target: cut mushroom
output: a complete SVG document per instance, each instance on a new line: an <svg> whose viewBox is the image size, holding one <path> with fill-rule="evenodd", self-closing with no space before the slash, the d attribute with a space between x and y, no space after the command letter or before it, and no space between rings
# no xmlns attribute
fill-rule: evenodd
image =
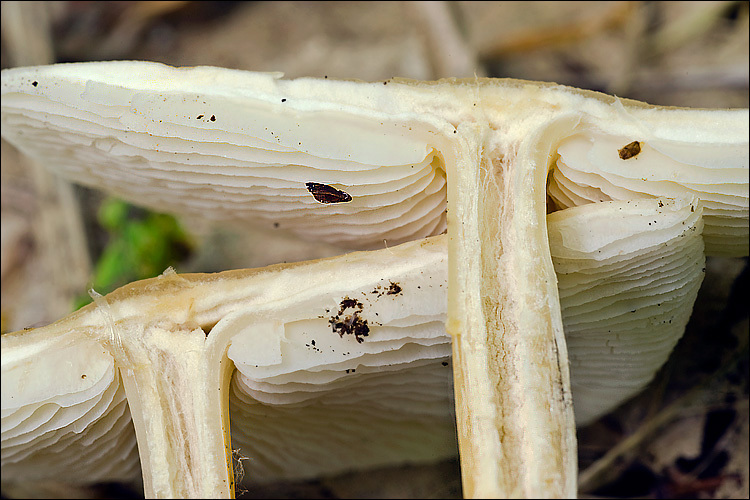
<svg viewBox="0 0 750 500"><path fill-rule="evenodd" d="M301 236L366 248L437 235L448 225L449 284L446 327L451 339L458 439L465 496L575 496L575 440L568 358L575 391L601 399L590 409L581 395L575 403L580 422L591 419L646 384L680 335L700 280L702 206L706 214L707 252L746 256L748 213L748 110L723 111L662 109L559 86L507 80L475 80L428 83L392 80L385 85L308 79L284 81L277 76L208 68L175 69L153 63L113 62L4 70L2 74L2 135L26 153L68 177L159 209L248 223L275 222ZM265 439L240 424L266 414L263 405L292 409L320 397L330 405L359 395L363 408L379 397L406 398L369 379L371 368L320 365L307 388L295 363L287 374L281 366L295 356L278 337L334 326L333 341L348 342L367 367L381 366L369 357L376 333L355 326L366 317L353 296L377 280L394 279L433 243L419 242L372 254L357 254L317 263L206 278L168 276L122 289L66 320L46 328L3 338L3 348L31 340L51 345L55 337L75 330L105 346L121 375L135 425L147 496L195 496L231 492L229 425L223 408L231 397L239 417L232 425L239 441L258 448L260 474L282 472L284 462L255 443ZM387 363L398 366L443 356L446 345L398 325L402 338L383 339ZM641 351L646 367L614 362L630 380L605 400L607 381L598 376L603 357L580 361L593 349L628 358ZM241 362L228 343L247 329L257 362ZM311 305L326 293L336 297L330 308L345 318L310 318ZM300 436L300 423L279 409L275 422ZM412 299L407 285L399 285L412 303L415 327L429 301ZM405 443L402 457L439 444L428 439ZM431 378L421 361L404 374L405 381ZM302 452L289 462L306 474L316 473ZM549 193L560 210L546 218L547 174L551 170ZM308 185L330 186L328 202L321 204ZM622 234L612 235L604 221L622 219ZM636 140L641 149L624 160L619 151ZM576 234L569 221L586 220L588 234ZM615 340L603 336L603 326L624 329ZM350 450L345 461L354 468L382 462L358 463ZM227 382L232 363L240 368L230 391ZM569 269L557 284L554 265ZM563 332L563 319L570 330L570 353ZM664 337L650 337L664 319ZM346 268L346 275L332 281L336 269Z"/></svg>
<svg viewBox="0 0 750 500"><path fill-rule="evenodd" d="M232 271L215 275L169 275L137 284L99 300L69 321L3 338L3 469L14 477L25 480L49 477L49 472L71 469L87 476L68 476L76 481L133 479L136 443L120 380L116 375L117 355L106 349L114 328L123 345L141 338L162 358L170 351L224 352L237 369L230 389L232 445L253 459L244 467L251 483L307 478L385 464L428 461L456 454L449 339L444 327L447 299L448 254L445 236L375 252L355 254L293 267L285 266L253 273ZM563 311L570 352L572 388L578 422L587 423L647 385L685 328L702 276L701 206L696 201L659 199L589 205L549 215L550 245L560 281ZM137 429L153 417L154 402L130 400ZM592 227L609 223L616 217L623 232L604 241ZM340 323L355 322L368 328L364 338L334 328ZM165 380L175 381L179 366L155 362ZM291 297L283 283L298 282L303 276L307 285ZM17 394L21 377L42 383ZM165 286L172 289L173 306L161 300ZM204 374L192 373L190 383L200 387ZM71 359L77 362L61 369L59 359ZM175 495L198 494L195 490L176 490ZM56 385L45 384L55 369ZM142 308L153 301L152 312Z"/></svg>

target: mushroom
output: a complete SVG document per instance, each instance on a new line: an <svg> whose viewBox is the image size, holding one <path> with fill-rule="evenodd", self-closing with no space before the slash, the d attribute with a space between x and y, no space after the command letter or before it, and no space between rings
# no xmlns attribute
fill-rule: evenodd
<svg viewBox="0 0 750 500"><path fill-rule="evenodd" d="M64 473L70 481L131 480L138 469L134 438L149 446L141 450L147 496L197 496L226 490L226 483L197 483L220 473L215 455L229 442L224 432L228 416L219 396L206 402L202 397L193 409L183 400L193 391L198 396L230 392L232 445L252 458L245 473L255 481L311 477L389 463L430 460L455 454L449 337L445 331L448 261L445 235L378 251L354 254L301 265L285 265L252 271L229 271L215 275L166 275L122 288L55 325L3 337L3 470L17 480L33 480ZM563 292L561 304L569 339L572 383L577 417L582 424L603 413L644 386L666 358L685 327L702 275L701 207L697 201L656 199L578 207L549 215L550 245ZM607 241L582 229L609 222L617 216L624 231ZM186 440L179 445L200 451L194 463L180 463L180 452L171 441L176 436ZM221 371L223 352L237 372L228 390L230 371ZM659 227L649 231L645 214L653 215ZM180 479L172 484L160 484L159 477ZM170 414L190 415L192 420L169 418ZM150 457L156 453L171 457L165 462ZM638 272L626 264L637 260ZM364 454L360 442L371 442ZM659 315L650 311L659 302ZM57 384L49 385L52 370Z"/></svg>
<svg viewBox="0 0 750 500"><path fill-rule="evenodd" d="M209 68L175 69L154 63L112 62L3 70L2 77L2 136L67 177L160 209L205 215L227 221L277 222L299 236L366 248L423 238L448 229L448 236L307 264L200 277L170 275L126 287L62 321L41 329L3 337L3 353L12 348L21 374L29 368L23 352L60 352L59 338L84 337L108 354L121 377L135 427L147 496L196 496L232 492L227 414L229 369L239 367L231 391L240 422L257 420L261 401L301 406L322 383L355 395L381 387L360 372L362 387L321 366L308 388L295 362L287 374L278 365L295 358L278 339L305 331L313 302L336 298L342 318L318 318L317 327L350 330L365 316L353 296L383 279L420 283L418 276L399 276L399 265L420 269L423 251L447 246L449 286L445 327L451 341L456 415L465 496L575 496L576 466L572 387L579 421L589 420L646 385L682 333L702 274L701 229L707 234L706 251L747 256L748 184L748 110L711 111L661 108L555 85L507 80L340 82L305 79L286 81L277 76ZM395 343L392 365L437 358L444 341L416 341L424 336L404 330ZM22 376L8 378L3 354L3 410L31 429L39 409L6 403L6 394L18 397ZM592 404L608 386L600 375L607 351L623 356L617 365L628 382L615 388L612 400ZM401 285L408 317L439 318L439 307ZM352 329L338 338L364 350L379 332ZM232 431L247 445L264 438L236 424ZM632 335L606 339L602 329L606 323ZM272 421L300 433L300 422L280 417ZM427 449L450 445L428 442L410 448L417 457ZM60 382L60 397L88 390ZM548 174L550 194L559 211L546 216ZM613 218L622 221L622 236L607 231ZM269 454L267 472L283 468ZM647 339L662 320L663 337ZM626 360L645 352L641 368ZM397 316L395 302L379 313ZM287 296L302 284L316 289ZM428 376L417 369L406 380ZM44 386L44 376L32 376L35 384ZM45 401L42 389L33 404Z"/></svg>

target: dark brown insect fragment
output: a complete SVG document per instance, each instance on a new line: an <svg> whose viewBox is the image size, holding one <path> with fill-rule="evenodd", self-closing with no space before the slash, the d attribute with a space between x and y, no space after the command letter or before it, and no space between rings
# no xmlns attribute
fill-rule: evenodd
<svg viewBox="0 0 750 500"><path fill-rule="evenodd" d="M626 160L634 157L638 155L641 151L641 143L638 141L633 141L622 148L618 150L619 155L622 160Z"/></svg>
<svg viewBox="0 0 750 500"><path fill-rule="evenodd" d="M348 193L344 192L325 184L310 182L306 182L306 186L308 190L318 202L326 204L335 203L348 202L352 200L352 198Z"/></svg>

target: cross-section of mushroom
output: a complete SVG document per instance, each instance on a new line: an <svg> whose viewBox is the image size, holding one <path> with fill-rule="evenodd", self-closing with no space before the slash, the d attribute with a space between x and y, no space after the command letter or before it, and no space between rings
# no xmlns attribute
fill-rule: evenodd
<svg viewBox="0 0 750 500"><path fill-rule="evenodd" d="M503 80L420 82L394 80L374 84L304 79L285 82L277 76L207 68L175 69L151 63L97 63L5 70L2 77L2 135L26 153L71 178L163 210L260 225L275 223L300 236L366 249L387 242L392 248L306 264L208 276L168 276L124 288L56 325L3 338L3 346L77 331L103 345L121 374L137 436L147 494L191 496L231 492L228 404L231 399L233 440L252 456L250 478L310 476L389 462L445 456L454 450L447 365L452 367L464 493L468 496L575 496L576 471L574 420L588 422L641 389L664 361L683 330L702 278L704 230L707 253L746 255L748 215L748 110L721 111L665 109L549 84ZM362 442L370 443L371 453L358 453ZM604 365L618 372L603 377ZM445 231L447 236L418 240Z"/></svg>
<svg viewBox="0 0 750 500"><path fill-rule="evenodd" d="M249 482L306 478L384 464L429 461L453 455L456 451L450 365L450 339L444 327L447 298L448 257L445 236L380 251L341 257L289 269L284 266L252 273L233 271L216 275L168 275L134 285L100 300L68 321L3 338L3 469L21 480L49 477L49 471L65 470L72 481L131 480L137 469L135 442L121 382L114 378L115 367L133 366L139 348L115 348L125 356L119 363L111 353L113 328L120 344L144 345L175 394L184 396L191 391L180 384L170 352L196 351L213 360L212 351L225 352L237 369L230 391L232 445L253 459L245 466ZM549 215L551 247L563 291L563 313L570 342L571 372L576 413L582 422L594 418L644 386L666 358L683 329L702 278L703 259L700 204L657 199L587 206ZM129 400L136 413L136 429L143 427L159 406L140 386ZM583 228L611 221L616 216L625 231L606 241ZM209 373L194 373L182 383L202 387L202 380L216 378ZM599 298L600 306L577 312L592 292ZM290 294L284 284L304 276L307 284ZM154 450L164 450L146 427L141 434ZM162 410L176 414L191 413L178 401ZM20 377L37 383L20 393ZM178 457L172 464L151 465L181 470ZM158 298L169 288L172 306ZM158 312L143 309L147 302L158 303ZM649 311L656 301L662 317ZM70 423L56 426L53 415ZM58 383L47 384L53 369ZM191 425L177 430L191 436ZM188 489L173 491L185 495L198 492ZM165 440L181 439L170 431ZM61 366L59 358L76 361Z"/></svg>
<svg viewBox="0 0 750 500"><path fill-rule="evenodd" d="M159 209L267 227L274 225L304 237L361 248L381 246L383 238L393 244L445 231L445 213L446 181L442 163L429 143L431 135L405 109L397 117L382 112L370 117L346 111L353 105L346 100L321 100L306 91L305 81L295 82L287 91L279 87L278 75L198 68L186 71L187 79L164 65L137 63L114 63L91 66L54 66L33 73L6 71L2 86L30 90L3 94L5 137L32 155L55 160L57 171L78 182L108 190L127 199ZM309 183L345 192L351 199L346 203L322 203L309 192ZM360 87L355 83L342 83L341 91ZM376 96L365 97L376 108ZM30 152L23 145L37 144ZM127 73L127 84L119 80ZM59 137L50 134L51 129L60 133Z"/></svg>

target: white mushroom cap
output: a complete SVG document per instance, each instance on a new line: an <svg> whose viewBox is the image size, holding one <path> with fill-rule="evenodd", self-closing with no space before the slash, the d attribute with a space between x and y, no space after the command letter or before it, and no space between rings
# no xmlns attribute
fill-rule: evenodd
<svg viewBox="0 0 750 500"><path fill-rule="evenodd" d="M602 95L547 85L545 95L533 90L536 103L525 92L540 85L498 80L479 80L473 85L447 82L427 85L402 81L372 83L309 79L282 80L280 74L248 72L209 67L175 68L149 62L98 62L9 69L2 72L2 136L61 175L155 209L265 227L281 227L305 238L359 248L380 247L441 233L446 229L446 173L456 126L463 121L490 120L494 130L514 131L506 138L502 133L488 139L491 148L538 126L537 120L525 120L512 106L545 108L575 109L580 115L578 128L559 147L560 158L552 172L549 192L560 208L609 199L697 196L705 203L708 254L746 255L748 251L748 110L714 111L696 118L693 111L649 108L637 103L604 105ZM349 202L319 203L306 185L311 182L326 185L352 196ZM634 139L642 142L641 153L625 162L615 153Z"/></svg>
<svg viewBox="0 0 750 500"><path fill-rule="evenodd" d="M327 99L320 99L321 80L282 81L279 74L252 73L205 67L177 69L154 63L113 62L92 64L72 64L3 70L2 95L3 136L28 154L79 183L104 189L124 198L156 209L266 227L276 225L306 238L361 248L401 242L445 231L445 172L423 123L414 122L415 115L385 93L382 84L324 81ZM352 196L349 202L324 204L316 201L306 185L311 182L331 186ZM346 100L356 87L357 105L367 104L366 117Z"/></svg>

